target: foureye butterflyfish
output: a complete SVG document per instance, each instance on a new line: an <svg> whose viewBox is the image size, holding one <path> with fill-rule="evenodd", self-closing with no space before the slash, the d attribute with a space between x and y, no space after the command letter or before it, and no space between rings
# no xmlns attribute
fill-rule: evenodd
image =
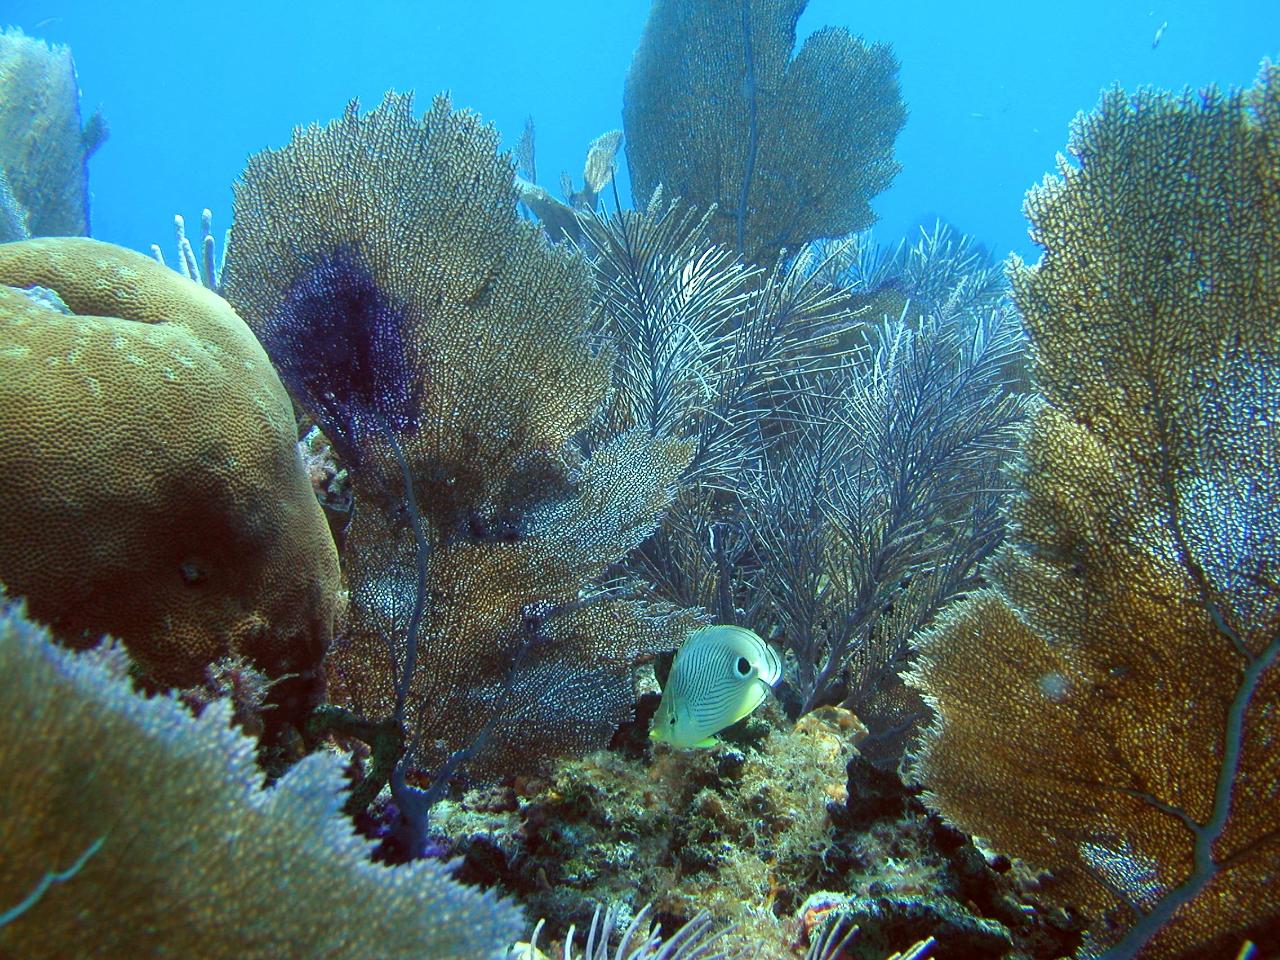
<svg viewBox="0 0 1280 960"><path fill-rule="evenodd" d="M712 625L692 631L675 655L651 729L650 738L682 748L713 746L714 735L754 711L782 676L783 666L781 656L750 629L729 625Z"/></svg>

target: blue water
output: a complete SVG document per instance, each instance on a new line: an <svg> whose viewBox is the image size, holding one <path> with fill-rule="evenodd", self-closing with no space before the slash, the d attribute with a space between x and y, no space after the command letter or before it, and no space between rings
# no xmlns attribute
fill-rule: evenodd
<svg viewBox="0 0 1280 960"><path fill-rule="evenodd" d="M154 241L169 250L173 212L197 221L200 208L210 206L222 227L230 221L231 184L251 152L286 143L293 125L328 121L355 95L371 108L388 88L417 90L423 109L436 91L451 90L456 105L478 110L513 145L528 114L536 119L539 180L556 193L561 169L580 175L586 144L606 129L620 127L623 80L649 5L643 0L542 3L374 3L358 14L354 4L320 0L302 4L225 2L217 4L3 1L0 22L73 48L87 113L100 103L112 127L111 138L91 162L93 235L144 251ZM892 43L902 65L902 84L910 115L896 150L903 172L875 202L878 237L890 242L941 215L995 250L1034 255L1020 209L1025 191L1053 167L1075 113L1092 108L1102 87L1247 85L1264 56L1280 57L1280 2L1149 2L853 4L845 0L813 0L800 23L801 36L825 24L841 24L870 39ZM1157 47L1151 44L1162 23L1167 23Z"/></svg>

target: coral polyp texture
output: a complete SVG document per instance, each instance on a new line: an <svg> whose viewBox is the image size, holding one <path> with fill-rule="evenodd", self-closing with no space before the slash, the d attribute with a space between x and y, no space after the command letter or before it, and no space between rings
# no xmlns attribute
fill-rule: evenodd
<svg viewBox="0 0 1280 960"><path fill-rule="evenodd" d="M63 45L49 45L13 27L0 33L0 242L29 236L82 235L89 233L89 201L86 162L107 136L107 128L100 114L95 113L82 128L80 117L79 88L70 50Z"/></svg>
<svg viewBox="0 0 1280 960"><path fill-rule="evenodd" d="M80 653L57 648L45 633L10 607L0 612L0 780L0 956L25 958L179 956L246 959L279 957L383 958L483 958L500 956L523 927L516 908L451 880L447 868L434 861L391 869L370 862L368 847L338 810L345 784L339 757L322 753L304 759L268 789L254 760L255 743L230 726L231 704L216 700L196 719L172 696L146 697L134 691L125 675L129 663L119 646ZM79 870L32 899L45 875L79 863Z"/></svg>
<svg viewBox="0 0 1280 960"><path fill-rule="evenodd" d="M1028 196L1028 213L1044 256L1035 267L1014 261L1011 285L1035 348L1034 375L1047 400L1029 429L1014 510L1015 536L989 569L994 586L967 602L922 641L917 681L939 713L915 766L934 806L958 825L1054 874L1059 895L1092 916L1090 955L1147 957L1234 956L1247 938L1272 954L1280 917L1274 886L1280 863L1280 750L1280 637L1280 326L1280 68L1266 63L1255 88L1241 92L1106 94L1097 110L1076 122L1062 169Z"/></svg>
<svg viewBox="0 0 1280 960"><path fill-rule="evenodd" d="M627 157L637 202L645 203L656 186L705 211L716 204L712 225L715 238L752 261L771 264L781 249L866 228L875 220L869 200L888 186L899 169L892 156L893 143L907 115L899 93L896 59L887 45L868 43L841 28L822 28L810 35L794 54L796 24L808 0L655 0L627 77L623 109Z"/></svg>
<svg viewBox="0 0 1280 960"><path fill-rule="evenodd" d="M630 670L637 657L677 644L671 611L605 594L592 586L608 565L652 531L690 454L687 444L634 432L605 437L590 451L573 439L597 417L609 386L610 355L589 346L589 268L577 253L547 243L538 226L518 218L512 161L497 152L497 133L441 97L419 118L409 96L389 94L377 109L362 115L354 103L334 123L297 130L289 146L253 156L240 182L223 280L226 294L258 332L289 387L350 467L356 508L343 553L352 599L345 640L329 660L336 693L370 719L399 721L425 769L480 738L489 746L471 759L467 772L513 771L547 754L601 742L633 703Z"/></svg>
<svg viewBox="0 0 1280 960"><path fill-rule="evenodd" d="M0 246L0 309L0 465L11 500L0 516L0 578L12 596L25 597L32 615L68 643L87 646L106 633L123 641L146 676L160 684L190 685L203 680L206 666L225 656L243 654L273 678L292 672L316 677L338 611L340 584L336 550L299 458L290 400L258 342L225 301L140 254L85 238L41 238ZM70 314L39 303L20 289L36 285L57 292Z"/></svg>

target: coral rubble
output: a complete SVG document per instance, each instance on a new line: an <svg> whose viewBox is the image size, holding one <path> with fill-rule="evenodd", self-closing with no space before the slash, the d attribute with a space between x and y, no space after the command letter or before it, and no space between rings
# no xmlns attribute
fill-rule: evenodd
<svg viewBox="0 0 1280 960"><path fill-rule="evenodd" d="M764 958L793 958L832 921L856 919L862 928L845 956L878 960L931 935L939 939L939 958L1059 957L1069 952L1078 935L1069 916L1039 906L1032 879L989 861L964 837L929 815L897 779L852 755L859 727L848 712L831 709L806 718L789 731L753 721L754 729L713 750L673 751L658 747L648 759L611 751L560 762L548 777L519 779L511 791L471 791L459 802L443 803L435 822L465 859L459 877L514 889L555 935L590 922L593 902L628 904L634 910L648 901L669 930L705 909L718 923L734 925L725 943ZM827 890L820 912L809 897Z"/></svg>

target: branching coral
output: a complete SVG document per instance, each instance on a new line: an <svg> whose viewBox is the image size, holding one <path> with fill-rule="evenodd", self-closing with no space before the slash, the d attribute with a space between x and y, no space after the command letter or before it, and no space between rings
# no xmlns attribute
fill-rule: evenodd
<svg viewBox="0 0 1280 960"><path fill-rule="evenodd" d="M906 115L898 90L896 61L886 44L868 44L837 27L817 30L793 56L796 23L808 0L655 0L626 82L623 111L628 160L635 194L645 203L657 186L705 211L717 206L710 225L716 238L753 262L770 265L783 247L794 250L809 241L865 229L874 220L868 200L887 186L897 171L891 148Z"/></svg>
<svg viewBox="0 0 1280 960"><path fill-rule="evenodd" d="M568 173L561 175L561 188L564 200L558 200L536 183L536 172L534 162L534 127L530 117L514 153L520 175L515 179L520 201L540 220L552 240L569 238L575 241L582 239L579 215L596 211L599 193L612 178L615 170L617 153L621 145L623 131L613 130L599 136L590 144L584 165L582 190L576 190Z"/></svg>
<svg viewBox="0 0 1280 960"><path fill-rule="evenodd" d="M348 958L479 958L499 956L521 926L515 909L452 881L444 867L431 861L392 870L369 862L367 844L355 836L337 809L345 782L337 756L309 756L269 789L263 789L252 742L229 726L229 705L216 701L197 719L171 697L147 698L133 691L125 675L127 660L118 646L80 654L56 648L45 634L10 608L0 613L0 808L0 954L24 958L175 956L254 958L293 956ZM49 872L73 863L80 868L14 917L8 914Z"/></svg>
<svg viewBox="0 0 1280 960"><path fill-rule="evenodd" d="M7 178L8 192L0 188L0 206L4 206L7 192L13 208L22 212L28 233L20 236L0 236L0 240L34 236L88 235L89 231L89 208L86 162L107 137L107 128L100 114L95 113L81 129L77 78L69 49L59 45L50 46L11 27L0 34L0 182Z"/></svg>
<svg viewBox="0 0 1280 960"><path fill-rule="evenodd" d="M778 629L797 662L793 682L803 713L825 702L844 702L858 709L905 664L908 640L950 600L975 585L977 569L1002 537L1000 468L1011 451L1025 403L1009 392L1001 373L1022 340L1011 311L998 309L982 314L924 318L916 331L897 321L880 328L874 353L847 362L840 371L793 400L794 431L773 447L762 468L751 474L743 502L761 555L759 582L769 599L761 619Z"/></svg>
<svg viewBox="0 0 1280 960"><path fill-rule="evenodd" d="M292 685L303 699L312 697L340 604L337 554L300 462L291 403L260 344L226 302L141 255L84 238L39 238L0 246L0 283L51 288L65 301L67 312L45 306L16 289L0 286L0 466L12 500L0 518L0 579L67 643L93 644L106 632L123 641L145 674L156 683L188 685L202 681L207 665L227 655L244 655L272 677L300 673Z"/></svg>
<svg viewBox="0 0 1280 960"><path fill-rule="evenodd" d="M661 597L707 608L719 621L751 624L766 635L777 632L797 656L792 685L799 710L843 699L863 707L904 664L907 638L948 601L973 585L978 565L1000 540L1001 460L1012 448L1023 404L1005 389L1005 369L1023 341L1007 304L981 308L962 298L947 298L935 314L919 321L858 325L859 338L877 340L877 349L851 356L838 345L855 327L846 291L825 282L834 268L808 248L786 266L767 271L745 265L707 236L706 218L658 197L643 211L582 220L597 279L598 327L616 348L616 383L610 422L695 443L681 496L655 536L633 558L632 566ZM958 289L969 285L970 272L943 256ZM918 264L919 283L945 283Z"/></svg>
<svg viewBox="0 0 1280 960"><path fill-rule="evenodd" d="M1280 68L1266 63L1256 87L1246 92L1106 94L1095 113L1076 121L1069 147L1074 160L1029 195L1028 212L1044 255L1036 267L1014 261L1013 291L1035 345L1035 376L1048 399L1027 436L1014 541L991 566L995 586L964 605L924 640L917 681L939 710L916 767L934 805L962 828L988 836L996 847L1054 871L1063 898L1093 915L1093 950L1109 957L1233 956L1247 937L1273 949L1280 914L1273 883L1280 860L1280 726L1275 702L1280 694L1280 330Z"/></svg>
<svg viewBox="0 0 1280 960"><path fill-rule="evenodd" d="M297 131L290 146L253 157L236 191L236 211L223 279L226 293L260 334L290 388L350 467L356 506L344 553L352 592L345 640L330 659L338 690L369 720L390 720L408 736L409 765L446 774L462 763L474 777L526 769L547 755L600 743L632 705L631 667L643 655L674 646L682 622L670 609L633 602L599 584L605 568L652 531L690 454L680 440L613 431L588 452L572 441L597 415L607 393L612 356L588 345L589 276L581 256L546 242L537 226L518 218L511 160L497 154L495 133L441 97L419 121L407 96L388 95L380 107L362 116L354 104L333 124ZM399 801L410 798L401 764Z"/></svg>
<svg viewBox="0 0 1280 960"><path fill-rule="evenodd" d="M1000 307L1007 297L1007 283L1001 266L980 243L940 220L927 233L922 227L916 243L901 241L891 250L877 245L872 230L816 245L825 256L819 275L828 282L847 289L859 306L868 309L873 317L903 315L913 321L916 317L980 312Z"/></svg>
<svg viewBox="0 0 1280 960"><path fill-rule="evenodd" d="M725 487L758 453L773 405L772 395L785 376L818 363L823 337L849 319L838 296L797 266L764 270L747 265L708 235L709 216L699 216L686 204L657 195L645 211L623 211L610 218L584 217L585 248L592 257L597 289L595 327L616 353L610 422L620 428L641 428L653 435L688 439L696 447L685 479Z"/></svg>
<svg viewBox="0 0 1280 960"><path fill-rule="evenodd" d="M766 271L746 265L708 235L707 216L699 216L687 205L655 195L645 211L624 211L610 218L582 218L583 232L596 276L596 328L615 349L615 384L607 422L614 428L640 428L653 435L687 440L695 447L678 500L653 538L634 556L632 566L660 596L685 606L703 606L722 622L740 622L739 606L750 608L752 595L736 569L750 547L733 494L745 468L761 457L778 403L794 383L787 378L838 359L825 351L850 319L844 300L814 275L804 257Z"/></svg>

